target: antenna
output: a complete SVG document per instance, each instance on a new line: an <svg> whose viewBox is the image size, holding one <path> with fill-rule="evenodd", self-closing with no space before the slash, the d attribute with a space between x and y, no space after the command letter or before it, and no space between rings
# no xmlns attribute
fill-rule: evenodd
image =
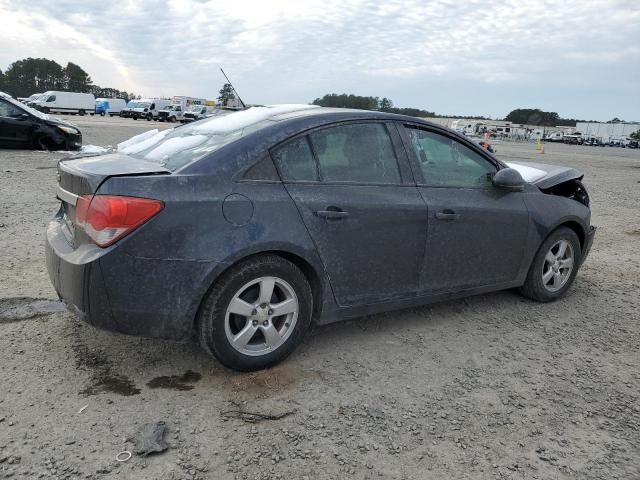
<svg viewBox="0 0 640 480"><path fill-rule="evenodd" d="M221 71L227 81L228 84L230 85L234 92L236 96L240 102L244 110L245 108L246 110L246 106L239 95L235 88L232 84L228 77L222 68L220 68Z"/></svg>

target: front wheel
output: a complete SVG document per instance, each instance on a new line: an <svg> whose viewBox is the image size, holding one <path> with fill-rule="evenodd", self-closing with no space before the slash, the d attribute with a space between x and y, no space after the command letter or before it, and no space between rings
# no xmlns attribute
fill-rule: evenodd
<svg viewBox="0 0 640 480"><path fill-rule="evenodd" d="M313 305L313 299L309 282L301 270L289 261L273 254L251 258L235 266L218 279L204 300L198 316L198 330L201 346L228 368L240 371L253 371L262 369L281 361L287 357L302 340L310 325Z"/></svg>
<svg viewBox="0 0 640 480"><path fill-rule="evenodd" d="M151 121L152 119L152 114L148 113L150 114L147 114L147 118L146 116L147 121Z"/></svg>
<svg viewBox="0 0 640 480"><path fill-rule="evenodd" d="M564 296L574 282L581 260L581 246L578 237L574 231L567 227L560 227L550 234L540 247L531 265L524 285L520 289L520 293L529 298L541 302L549 302Z"/></svg>

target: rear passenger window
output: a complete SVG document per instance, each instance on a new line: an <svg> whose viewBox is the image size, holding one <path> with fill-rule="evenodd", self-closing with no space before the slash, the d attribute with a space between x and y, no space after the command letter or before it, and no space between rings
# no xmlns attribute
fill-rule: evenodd
<svg viewBox="0 0 640 480"><path fill-rule="evenodd" d="M273 158L279 170L283 180L288 181L318 181L318 174L315 160L306 137L301 137L286 144L272 152Z"/></svg>
<svg viewBox="0 0 640 480"><path fill-rule="evenodd" d="M372 123L370 124L354 124L328 128L314 132L309 135L315 152L317 156L322 180L328 182L389 183L401 183L401 179L398 165L389 134L383 124Z"/></svg>

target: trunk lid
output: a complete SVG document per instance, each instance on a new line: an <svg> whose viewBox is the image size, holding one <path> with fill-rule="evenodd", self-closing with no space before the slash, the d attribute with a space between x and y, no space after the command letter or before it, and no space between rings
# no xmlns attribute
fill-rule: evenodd
<svg viewBox="0 0 640 480"><path fill-rule="evenodd" d="M80 198L84 196L92 196L104 181L111 177L120 176L151 175L164 175L172 173L160 164L117 153L104 155L83 157L72 159L62 160L58 163L57 172L58 185L57 192L57 198L61 200L61 209L62 219L66 228L63 231L70 244L75 247L91 242L81 228L76 228L76 207Z"/></svg>
<svg viewBox="0 0 640 480"><path fill-rule="evenodd" d="M574 168L545 164L526 162L505 162L507 166L520 172L525 180L537 186L542 190L547 189L559 184L572 180L581 180L584 175Z"/></svg>

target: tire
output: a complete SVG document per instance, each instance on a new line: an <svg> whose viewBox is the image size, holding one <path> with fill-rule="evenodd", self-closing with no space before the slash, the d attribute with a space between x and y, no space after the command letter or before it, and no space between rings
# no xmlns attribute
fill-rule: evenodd
<svg viewBox="0 0 640 480"><path fill-rule="evenodd" d="M42 110L43 113L48 114L50 111L51 110L47 107L44 107Z"/></svg>
<svg viewBox="0 0 640 480"><path fill-rule="evenodd" d="M101 112L100 115L100 116L104 117L105 116L105 112Z"/></svg>
<svg viewBox="0 0 640 480"><path fill-rule="evenodd" d="M526 297L539 302L548 302L556 300L564 296L571 287L576 277L581 260L581 248L579 239L575 232L567 227L559 227L550 234L541 245L532 262L524 284L520 289L520 293ZM566 257L570 255L572 260L570 271L567 269L568 261L560 259L562 256ZM564 255L561 255L560 247L564 244ZM553 258L559 261L552 263Z"/></svg>
<svg viewBox="0 0 640 480"><path fill-rule="evenodd" d="M313 297L309 282L301 270L289 261L275 255L264 255L250 258L231 268L216 281L204 299L197 317L197 330L200 343L205 350L228 368L244 372L264 369L283 360L300 344L310 325L313 306ZM246 329L245 342L239 341L237 346L233 345L232 338ZM279 303L286 315L277 315L274 311ZM248 313L244 314L232 313L233 309ZM272 346L267 342L267 337L271 338ZM239 306L233 308L232 301ZM273 281L274 288L269 288Z"/></svg>
<svg viewBox="0 0 640 480"><path fill-rule="evenodd" d="M78 112L80 116L84 116L85 114L85 110L81 109L82 110L78 110L80 111Z"/></svg>
<svg viewBox="0 0 640 480"><path fill-rule="evenodd" d="M152 115L150 114L149 113L146 117L147 121L151 121L152 119Z"/></svg>

